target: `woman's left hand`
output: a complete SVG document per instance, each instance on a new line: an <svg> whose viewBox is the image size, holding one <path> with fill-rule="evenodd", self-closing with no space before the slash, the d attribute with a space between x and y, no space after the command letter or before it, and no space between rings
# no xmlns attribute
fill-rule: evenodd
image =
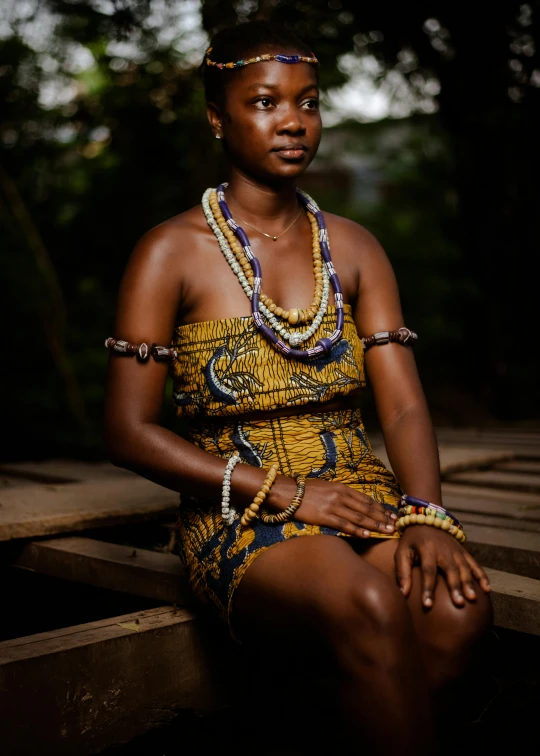
<svg viewBox="0 0 540 756"><path fill-rule="evenodd" d="M399 586L405 596L409 595L412 583L412 566L419 563L422 574L422 602L425 607L432 607L438 570L442 572L448 586L450 596L454 604L458 607L465 605L465 600L475 601L477 596L473 581L473 576L478 580L481 588L487 593L492 590L486 574L480 565L452 535L428 525L412 525L404 530L395 553L396 573Z"/></svg>

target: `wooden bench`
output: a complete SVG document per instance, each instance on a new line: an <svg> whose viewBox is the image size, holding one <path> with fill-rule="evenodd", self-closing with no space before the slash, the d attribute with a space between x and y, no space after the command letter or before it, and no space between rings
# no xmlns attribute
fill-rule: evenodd
<svg viewBox="0 0 540 756"><path fill-rule="evenodd" d="M36 752L58 756L94 754L113 744L123 742L173 717L181 709L212 709L228 702L241 660L241 651L231 643L225 630L212 625L189 606L189 595L177 556L109 543L75 533L94 528L172 516L176 505L176 494L111 466L54 462L0 468L8 483L0 494L0 538L11 563L26 571L155 600L161 606L116 617L0 642L0 741L9 756L21 756ZM468 534L468 548L485 567L492 583L496 626L540 636L540 491L535 483L539 475L540 437L534 434L456 433L445 431L441 451L445 504L463 520Z"/></svg>

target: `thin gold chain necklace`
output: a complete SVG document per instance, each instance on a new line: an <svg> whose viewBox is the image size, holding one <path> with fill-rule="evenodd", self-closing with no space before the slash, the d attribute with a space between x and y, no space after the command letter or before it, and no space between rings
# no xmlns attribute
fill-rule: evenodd
<svg viewBox="0 0 540 756"><path fill-rule="evenodd" d="M300 216L302 212L302 208L300 208L299 212L290 225L283 231L279 235L275 236L266 233L255 227L251 224L244 220L238 219L242 223L257 231L267 237L275 241L288 231L296 222Z"/></svg>

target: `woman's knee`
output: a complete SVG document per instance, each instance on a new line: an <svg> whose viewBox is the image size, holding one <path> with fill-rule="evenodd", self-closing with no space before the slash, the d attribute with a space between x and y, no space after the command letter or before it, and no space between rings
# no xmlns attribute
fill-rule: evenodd
<svg viewBox="0 0 540 756"><path fill-rule="evenodd" d="M367 661L382 664L397 664L403 649L403 644L410 640L413 630L412 622L406 602L398 589L389 578L376 569L363 570L357 575L351 575L325 604L323 623L327 635L337 654L350 657L351 653L361 655Z"/></svg>
<svg viewBox="0 0 540 756"><path fill-rule="evenodd" d="M417 605L418 609L411 608L418 639L426 657L427 665L436 684L460 676L464 670L472 652L478 641L485 635L492 623L493 614L490 596L483 591L478 583L474 581L477 598L475 602L466 600L463 606L455 606L443 578L438 577L433 606L427 610L421 608L421 590L416 590L409 601Z"/></svg>

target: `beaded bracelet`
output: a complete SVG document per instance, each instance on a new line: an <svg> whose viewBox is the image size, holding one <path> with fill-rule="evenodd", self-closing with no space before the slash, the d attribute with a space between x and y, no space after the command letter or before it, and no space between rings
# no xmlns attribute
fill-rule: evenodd
<svg viewBox="0 0 540 756"><path fill-rule="evenodd" d="M373 346L378 346L387 344L391 342L409 346L413 346L418 341L418 336L416 333L405 327L401 327L400 329L393 331L383 331L375 333L367 337L362 338L361 341L365 352Z"/></svg>
<svg viewBox="0 0 540 756"><path fill-rule="evenodd" d="M238 451L235 451L228 461L224 472L222 488L222 493L221 512L223 522L227 525L231 525L237 513L235 509L230 506L230 494L232 473L237 463L242 461Z"/></svg>
<svg viewBox="0 0 540 756"><path fill-rule="evenodd" d="M266 524L279 524L291 520L295 513L301 505L305 491L306 480L306 476L302 475L298 475L295 479L297 484L297 490L289 506L281 512L277 514L271 514L265 511L261 511L261 519Z"/></svg>
<svg viewBox="0 0 540 756"><path fill-rule="evenodd" d="M124 340L116 339L110 337L105 340L105 347L117 353L132 356L136 355L141 362L146 362L151 355L157 361L167 361L178 358L176 349L164 347L152 342L150 348L147 343L135 344Z"/></svg>
<svg viewBox="0 0 540 756"><path fill-rule="evenodd" d="M261 488L250 505L245 509L241 519L241 525L245 527L249 525L256 517L261 505L274 482L277 475L278 468L278 464L272 464L268 472Z"/></svg>
<svg viewBox="0 0 540 756"><path fill-rule="evenodd" d="M456 538L461 544L467 539L462 526L459 520L452 515L449 511L439 505L414 497L403 495L401 498L401 506L399 510L400 518L396 523L396 528L400 533L407 527L414 524L424 524L432 526L445 531Z"/></svg>

